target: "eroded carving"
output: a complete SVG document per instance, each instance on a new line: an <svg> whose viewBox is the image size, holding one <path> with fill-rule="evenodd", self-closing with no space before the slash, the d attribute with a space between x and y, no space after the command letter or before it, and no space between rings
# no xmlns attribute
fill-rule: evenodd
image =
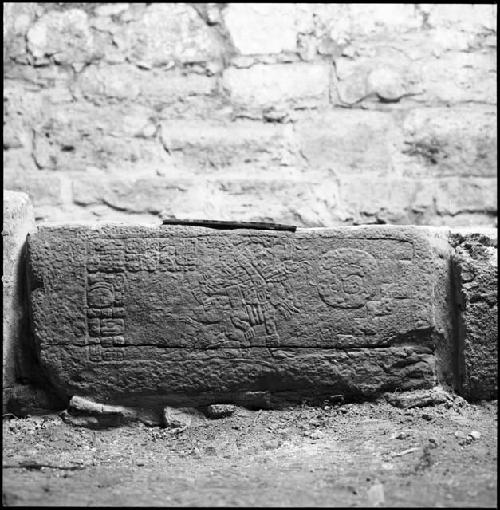
<svg viewBox="0 0 500 510"><path fill-rule="evenodd" d="M33 259L34 270L43 284L32 296L33 314L41 362L61 391L92 388L100 398L132 394L164 397L168 394L250 391L271 387L287 391L297 388L328 391L337 384L339 391L359 390L363 394L401 384L418 385L433 377L435 359L425 339L431 335L434 322L432 252L418 231L398 232L381 229L337 229L291 233L277 232L220 232L186 228L162 229L105 226L98 229L42 229L32 238L30 250L42 250L44 256ZM60 250L60 246L75 245L70 251Z"/></svg>
<svg viewBox="0 0 500 510"><path fill-rule="evenodd" d="M87 248L87 272L86 285L88 348L89 360L96 362L105 360L109 361L120 360L124 359L124 353L116 353L112 356L103 352L102 347L124 346L125 320L124 295L125 285L125 247L123 241L117 240L109 244L103 243L99 240L93 240Z"/></svg>
<svg viewBox="0 0 500 510"><path fill-rule="evenodd" d="M328 251L319 261L318 290L321 299L330 306L340 308L358 308L363 306L375 293L373 277L377 269L377 261L373 256L363 250L347 248L342 248Z"/></svg>

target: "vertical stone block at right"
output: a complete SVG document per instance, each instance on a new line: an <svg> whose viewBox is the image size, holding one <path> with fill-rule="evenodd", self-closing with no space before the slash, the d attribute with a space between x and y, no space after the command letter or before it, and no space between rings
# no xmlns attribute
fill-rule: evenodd
<svg viewBox="0 0 500 510"><path fill-rule="evenodd" d="M459 387L464 397L470 400L490 399L497 398L498 384L498 279L497 232L493 229L486 229L480 233L454 233L455 252L453 258L455 281L457 313L458 353L458 365Z"/></svg>

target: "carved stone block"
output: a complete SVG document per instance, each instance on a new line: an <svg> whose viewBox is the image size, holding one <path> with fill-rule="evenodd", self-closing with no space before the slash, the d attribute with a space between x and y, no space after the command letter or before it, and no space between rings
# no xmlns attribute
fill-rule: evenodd
<svg viewBox="0 0 500 510"><path fill-rule="evenodd" d="M86 396L104 402L124 403L144 399L159 403L234 401L249 392L270 391L275 398L295 399L342 393L348 398L370 398L381 392L431 387L436 383L435 348L442 334L436 326L434 263L437 257L424 229L409 227L360 227L300 230L296 232L241 230L222 231L208 228L164 225L160 227L133 226L78 226L42 227L28 238L33 326L42 366L60 394Z"/></svg>

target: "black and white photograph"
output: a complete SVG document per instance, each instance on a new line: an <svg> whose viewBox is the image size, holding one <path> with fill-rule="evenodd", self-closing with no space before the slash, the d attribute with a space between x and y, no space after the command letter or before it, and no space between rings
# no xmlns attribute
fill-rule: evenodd
<svg viewBox="0 0 500 510"><path fill-rule="evenodd" d="M498 502L497 3L151 3L3 2L3 260L2 507L400 507L497 508Z"/></svg>

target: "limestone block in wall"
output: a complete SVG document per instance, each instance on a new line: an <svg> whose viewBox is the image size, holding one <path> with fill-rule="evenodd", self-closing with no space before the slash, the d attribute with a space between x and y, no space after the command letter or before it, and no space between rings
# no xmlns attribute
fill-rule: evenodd
<svg viewBox="0 0 500 510"><path fill-rule="evenodd" d="M35 58L41 60L51 57L58 63L69 65L88 62L97 55L99 50L94 43L93 33L90 29L88 15L82 10L77 8L61 11L51 10L42 15L29 29L26 36L28 49Z"/></svg>
<svg viewBox="0 0 500 510"><path fill-rule="evenodd" d="M465 397L472 400L498 398L498 270L497 231L492 229L479 233L455 233L455 240L457 244L453 258L457 307L458 335L458 370L460 390Z"/></svg>
<svg viewBox="0 0 500 510"><path fill-rule="evenodd" d="M479 5L481 4L428 4L422 8L428 12L427 23L433 27L452 27L464 31L480 32L483 31L496 31L497 25L497 6L494 4Z"/></svg>
<svg viewBox="0 0 500 510"><path fill-rule="evenodd" d="M472 178L459 178L445 178L436 180L437 188L434 195L436 200L436 209L439 214L452 216L464 212L485 212L494 215L497 211L498 207L497 190L497 178Z"/></svg>
<svg viewBox="0 0 500 510"><path fill-rule="evenodd" d="M157 3L148 5L137 19L124 24L113 33L113 42L124 55L128 61L144 66L154 67L178 62L183 63L201 62L219 58L221 51L216 32L208 26L192 6L188 4L178 3Z"/></svg>
<svg viewBox="0 0 500 510"><path fill-rule="evenodd" d="M421 26L421 18L414 4L357 4L353 3L348 5L336 5L338 14L331 17L329 21L333 31L339 33L345 26L346 32L344 33L354 39L365 34L385 34L389 32L402 32L414 30Z"/></svg>
<svg viewBox="0 0 500 510"><path fill-rule="evenodd" d="M259 169L267 169L268 173L274 173L273 167L286 166L292 166L298 164L300 159L294 146L293 127L289 124L255 122L247 120L238 120L231 122L225 122L209 120L171 120L161 123L161 139L164 146L178 163L180 168L184 168L203 173L218 173L228 167L241 167L241 178L246 174L244 167L248 165L253 175Z"/></svg>
<svg viewBox="0 0 500 510"><path fill-rule="evenodd" d="M472 52L445 52L438 58L425 60L420 63L420 73L422 77L422 86L425 92L421 95L415 96L418 101L429 104L455 103L472 101L493 104L497 104L497 75L496 48Z"/></svg>
<svg viewBox="0 0 500 510"><path fill-rule="evenodd" d="M165 172L165 176L132 176L125 178L118 174L108 175L102 172L75 175L71 185L74 203L90 207L106 204L116 211L138 214L163 214L167 217L207 217L226 220L293 222L300 226L328 226L341 224L384 223L430 225L494 225L497 207L496 180L492 178L411 178L387 175L360 173L354 176L347 173L334 177L312 172L287 176L288 168L274 168L270 176L264 170L253 172L254 177L241 177L241 171L244 167L236 165L220 170L211 169L213 175L205 177L188 173L189 167L173 167ZM173 177L183 170L184 177Z"/></svg>
<svg viewBox="0 0 500 510"><path fill-rule="evenodd" d="M64 202L64 196L67 179L67 175L46 171L35 171L23 173L17 168L11 164L7 167L4 167L4 185L10 190L23 192L27 194L35 207L42 206L61 206Z"/></svg>
<svg viewBox="0 0 500 510"><path fill-rule="evenodd" d="M415 65L407 55L394 51L384 50L381 55L374 55L352 59L353 58L339 58L336 63L337 77L338 81L336 90L339 104L348 105L355 105L366 99L377 99L381 101L391 101L396 102L407 96L413 96L422 92L421 79L419 75L415 70Z"/></svg>
<svg viewBox="0 0 500 510"><path fill-rule="evenodd" d="M298 36L314 34L319 40L331 38L340 43L370 34L402 32L419 28L422 23L422 18L414 5L408 4L375 5L369 4L278 4L274 3L260 4L243 4L229 3L223 10L224 23L237 51L243 55L271 54L275 53L296 51Z"/></svg>
<svg viewBox="0 0 500 510"><path fill-rule="evenodd" d="M354 109L336 109L309 113L297 119L294 125L295 138L301 155L305 158L309 171L314 170L333 171L336 175L343 174L350 175L355 182L354 175L365 172L381 175L393 172L393 155L401 150L402 134L390 113L369 111Z"/></svg>
<svg viewBox="0 0 500 510"><path fill-rule="evenodd" d="M497 181L493 178L472 178L462 177L424 178L413 179L400 177L385 177L373 176L365 173L357 176L355 180L346 175L339 179L339 193L340 217L361 223L381 221L389 223L442 225L451 224L459 225L464 224L460 219L461 215L473 214L472 224L477 223L481 213L489 217L487 224L493 225L497 208Z"/></svg>
<svg viewBox="0 0 500 510"><path fill-rule="evenodd" d="M471 107L439 108L420 108L411 110L404 120L404 141L406 145L404 152L414 160L415 166L410 162L406 163L405 173L409 175L418 175L424 169L429 173L437 175L453 175L491 177L496 176L497 160L497 132L496 127L497 113L494 107L475 105Z"/></svg>
<svg viewBox="0 0 500 510"><path fill-rule="evenodd" d="M422 30L410 32L400 36L386 34L383 38L372 36L351 40L335 60L337 81L333 97L336 104L353 105L361 104L368 107L379 107L381 103L416 103L428 106L438 106L471 101L496 105L496 47L482 42L477 34L445 29L434 29L427 31Z"/></svg>
<svg viewBox="0 0 500 510"><path fill-rule="evenodd" d="M18 62L26 63L26 33L35 16L36 6L36 2L5 2L3 5L3 28L4 72L8 65L7 61L15 59Z"/></svg>
<svg viewBox="0 0 500 510"><path fill-rule="evenodd" d="M222 87L227 94L231 102L240 107L247 108L264 108L279 105L285 105L300 108L308 107L313 108L328 105L331 65L323 63L315 64L259 64L247 69L228 68L224 71L222 79Z"/></svg>
<svg viewBox="0 0 500 510"><path fill-rule="evenodd" d="M137 214L161 214L165 217L213 218L227 220L292 222L302 226L321 226L332 224L334 216L332 215L337 199L337 185L335 181L325 182L308 178L268 177L243 178L238 171L233 169L233 174L204 179L199 176L180 178L148 177L150 178L126 179L119 176L85 175L76 177L72 185L74 203L91 207L104 203L118 211Z"/></svg>
<svg viewBox="0 0 500 510"><path fill-rule="evenodd" d="M190 96L209 95L215 90L216 82L215 78L193 73L184 75L174 70L169 71L161 70L144 70L129 64L105 65L89 65L78 77L78 91L85 98L97 104L119 102L124 101L153 106L160 104L175 102Z"/></svg>
<svg viewBox="0 0 500 510"><path fill-rule="evenodd" d="M370 398L384 391L432 387L436 382L435 347L444 334L437 324L435 261L438 256L425 231L412 227L371 227L335 229L308 229L289 232L242 230L223 231L200 227L102 226L41 226L29 239L29 256L33 328L41 363L49 380L64 396L78 395L109 403L150 402L157 405L173 402L204 402L245 399L245 392L270 391L278 398L284 395L292 399L342 393L348 398Z"/></svg>
<svg viewBox="0 0 500 510"><path fill-rule="evenodd" d="M297 51L297 39L296 16L298 10L296 4L281 4L229 3L224 10L224 21L236 50L243 55L279 53L283 51Z"/></svg>
<svg viewBox="0 0 500 510"><path fill-rule="evenodd" d="M16 357L22 341L22 335L26 334L28 324L27 303L24 288L25 283L26 239L27 234L35 231L33 211L29 198L25 193L4 190L3 195L3 274L2 278L3 290L3 402L5 407L14 385L16 374Z"/></svg>

